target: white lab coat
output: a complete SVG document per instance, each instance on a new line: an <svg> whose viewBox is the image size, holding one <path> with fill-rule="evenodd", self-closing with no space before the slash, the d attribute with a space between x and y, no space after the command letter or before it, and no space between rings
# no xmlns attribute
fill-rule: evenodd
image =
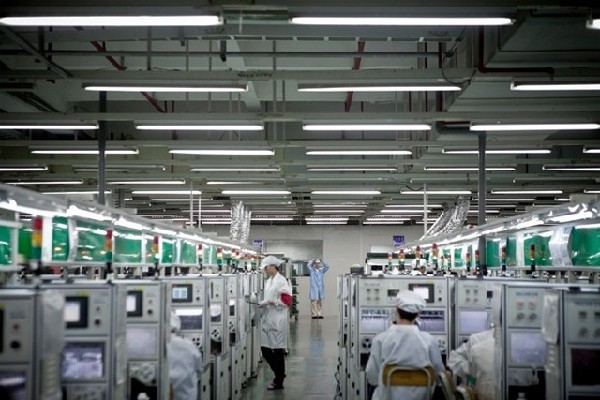
<svg viewBox="0 0 600 400"><path fill-rule="evenodd" d="M264 296L263 300L260 304L262 310L261 325L261 346L273 349L287 349L288 318L288 308L281 300L281 294L284 293L291 295L291 289L287 281L284 276L278 273L267 279L264 285Z"/></svg>
<svg viewBox="0 0 600 400"><path fill-rule="evenodd" d="M411 367L418 368L430 366L438 373L444 370L439 347L432 337L428 333L420 331L416 325L392 325L385 331L379 334L373 339L366 369L367 380L372 385L378 385L371 400L379 400L384 399L383 392L382 375L383 365L392 364L404 367ZM417 400L426 400L428 390L424 387L394 386L384 389L390 393L388 399Z"/></svg>
<svg viewBox="0 0 600 400"><path fill-rule="evenodd" d="M461 378L466 381L469 376L476 376L472 373L470 364L471 362L470 357L473 346L483 341L493 337L493 330L488 330L470 335L469 339L461 345L456 350L452 350L448 358L447 365L452 371L453 375Z"/></svg>
<svg viewBox="0 0 600 400"><path fill-rule="evenodd" d="M173 391L173 400L194 400L198 399L198 382L202 372L202 355L196 347L191 341L178 336L172 333L168 348L169 370L169 376Z"/></svg>

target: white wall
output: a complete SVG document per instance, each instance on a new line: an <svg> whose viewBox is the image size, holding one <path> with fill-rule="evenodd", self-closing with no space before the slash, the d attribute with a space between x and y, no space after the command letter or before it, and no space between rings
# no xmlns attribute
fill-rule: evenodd
<svg viewBox="0 0 600 400"><path fill-rule="evenodd" d="M325 316L338 315L338 306L336 296L336 276L349 272L350 267L354 264L364 264L366 254L374 249L392 251L393 247L392 239L393 235L404 235L407 242L416 240L423 235L423 226L417 225L415 226L252 226L250 232L250 242L261 239L268 243L269 240L293 242L294 239L307 240L323 240L323 258L330 266L330 270L325 275L325 299L323 303L323 311ZM301 317L310 315L308 287L308 278L299 278L299 310ZM229 236L229 226L211 226L209 230L214 231L221 236Z"/></svg>
<svg viewBox="0 0 600 400"><path fill-rule="evenodd" d="M281 254L291 260L303 260L305 261L317 257L321 257L323 252L323 240L308 240L304 239L290 240L284 240L266 239L264 242L264 254Z"/></svg>

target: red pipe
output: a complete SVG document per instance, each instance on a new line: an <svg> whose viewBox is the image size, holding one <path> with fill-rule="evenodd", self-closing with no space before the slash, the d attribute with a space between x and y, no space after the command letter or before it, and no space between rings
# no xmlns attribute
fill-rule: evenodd
<svg viewBox="0 0 600 400"><path fill-rule="evenodd" d="M352 106L353 92L348 92L345 101L344 105L345 107L345 112L349 112L350 111ZM361 63L362 59L361 57L356 57L355 56L353 65L352 70L359 70L360 68ZM364 51L365 45L365 41L362 40L358 42L358 53L363 53Z"/></svg>

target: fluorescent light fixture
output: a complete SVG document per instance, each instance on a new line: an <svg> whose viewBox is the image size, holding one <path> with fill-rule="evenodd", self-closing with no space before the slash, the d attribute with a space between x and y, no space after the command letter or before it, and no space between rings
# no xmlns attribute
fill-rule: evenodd
<svg viewBox="0 0 600 400"><path fill-rule="evenodd" d="M579 165L545 165L541 168L546 171L600 171L600 165L587 166Z"/></svg>
<svg viewBox="0 0 600 400"><path fill-rule="evenodd" d="M600 147L592 148L594 147L584 147L583 149L583 153L592 154L600 154Z"/></svg>
<svg viewBox="0 0 600 400"><path fill-rule="evenodd" d="M67 215L70 216L79 217L87 219L90 219L98 221L106 221L111 220L111 216L107 216L103 215L100 211L93 212L82 209L74 205L70 205L67 210Z"/></svg>
<svg viewBox="0 0 600 400"><path fill-rule="evenodd" d="M307 124L302 126L304 131L427 131L431 130L431 126L426 124Z"/></svg>
<svg viewBox="0 0 600 400"><path fill-rule="evenodd" d="M228 209L220 209L206 210L202 209L201 212L201 213L216 214L229 214L232 212ZM191 211L188 209L182 209L181 212L184 213L188 213ZM199 210L195 209L194 212L196 212Z"/></svg>
<svg viewBox="0 0 600 400"><path fill-rule="evenodd" d="M63 149L32 149L30 153L35 154L60 155L98 155L100 150L88 149L69 149L65 148ZM139 153L138 149L127 149L106 149L105 152L106 155L134 155Z"/></svg>
<svg viewBox="0 0 600 400"><path fill-rule="evenodd" d="M314 203L313 208L366 208L369 206L366 204L315 204Z"/></svg>
<svg viewBox="0 0 600 400"><path fill-rule="evenodd" d="M478 125L477 123L470 126L470 131L485 131L490 132L513 131L531 131L576 130L591 130L600 129L600 124L594 123L572 123L568 124L484 124Z"/></svg>
<svg viewBox="0 0 600 400"><path fill-rule="evenodd" d="M410 218L398 217L398 218L383 216L378 216L376 217L370 217L365 220L370 221L396 221L394 222L403 221L408 221L412 219Z"/></svg>
<svg viewBox="0 0 600 400"><path fill-rule="evenodd" d="M120 92L161 92L178 93L182 92L209 93L215 92L230 93L235 92L239 93L248 91L247 85L217 86L149 86L137 85L139 86L123 85L84 85L84 89L88 91Z"/></svg>
<svg viewBox="0 0 600 400"><path fill-rule="evenodd" d="M135 190L131 193L135 195L138 194L163 195L201 195L202 192L199 190L147 190Z"/></svg>
<svg viewBox="0 0 600 400"><path fill-rule="evenodd" d="M215 221L205 220L201 220L201 224L204 225L230 225L231 223L231 221Z"/></svg>
<svg viewBox="0 0 600 400"><path fill-rule="evenodd" d="M292 193L287 190L225 190L221 192L224 195L288 195Z"/></svg>
<svg viewBox="0 0 600 400"><path fill-rule="evenodd" d="M72 180L68 181L27 181L5 182L6 184L11 185L76 185L83 184L83 180Z"/></svg>
<svg viewBox="0 0 600 400"><path fill-rule="evenodd" d="M499 210L487 209L485 210L485 214L499 214L500 212ZM477 210L468 210L467 213L470 214L477 214L480 212Z"/></svg>
<svg viewBox="0 0 600 400"><path fill-rule="evenodd" d="M487 199L486 197L486 202L505 202L503 201L510 202L532 202L536 200L535 198L523 198L525 197L517 198L492 198L488 197ZM475 199L476 202L479 199ZM521 193L520 191L519 194Z"/></svg>
<svg viewBox="0 0 600 400"><path fill-rule="evenodd" d="M311 192L311 194L316 195L379 195L382 193L378 190L338 190L340 191L332 190L316 190Z"/></svg>
<svg viewBox="0 0 600 400"><path fill-rule="evenodd" d="M108 181L107 184L118 185L179 185L184 184L187 182L183 180L134 180L112 181Z"/></svg>
<svg viewBox="0 0 600 400"><path fill-rule="evenodd" d="M371 85L373 86L361 85L354 86L342 85L335 86L329 85L308 85L298 84L298 92L336 93L337 92L418 92L441 91L461 91L460 86L450 85L433 85L429 84L419 85Z"/></svg>
<svg viewBox="0 0 600 400"><path fill-rule="evenodd" d="M548 149L486 149L486 154L548 154L552 151ZM469 149L448 149L444 148L442 151L443 154L479 154L479 150Z"/></svg>
<svg viewBox="0 0 600 400"><path fill-rule="evenodd" d="M306 223L308 225L347 225L347 221L311 221L307 220Z"/></svg>
<svg viewBox="0 0 600 400"><path fill-rule="evenodd" d="M208 185L242 185L251 184L255 184L258 182L242 181L209 181L205 183Z"/></svg>
<svg viewBox="0 0 600 400"><path fill-rule="evenodd" d="M24 171L22 172L31 171L47 171L48 167L44 165L26 165L20 166L12 165L14 166L6 165L0 165L0 172L17 171Z"/></svg>
<svg viewBox="0 0 600 400"><path fill-rule="evenodd" d="M587 23L587 27L591 29L600 29L600 19L593 19Z"/></svg>
<svg viewBox="0 0 600 400"><path fill-rule="evenodd" d="M556 197L555 200L556 201L568 202L572 200L569 198L564 198Z"/></svg>
<svg viewBox="0 0 600 400"><path fill-rule="evenodd" d="M274 150L263 150L259 149L251 150L221 149L191 149L187 150L183 149L178 149L168 151L172 154L197 155L224 156L270 156L274 155Z"/></svg>
<svg viewBox="0 0 600 400"><path fill-rule="evenodd" d="M329 218L325 217L305 217L305 221L320 222L329 221L334 222L347 221L348 219L348 217L335 218L333 217Z"/></svg>
<svg viewBox="0 0 600 400"><path fill-rule="evenodd" d="M68 27L77 26L87 27L94 26L143 26L212 26L222 24L218 16L206 15L174 15L170 16L36 16L10 17L0 18L0 25L13 26L64 26Z"/></svg>
<svg viewBox="0 0 600 400"><path fill-rule="evenodd" d="M331 214L329 215L338 214L347 214L353 216L360 216L364 211L365 210L356 209L352 210L352 209L341 210L323 209L316 209L315 211L314 209L314 214Z"/></svg>
<svg viewBox="0 0 600 400"><path fill-rule="evenodd" d="M426 206L423 204L386 204L385 207L388 208L398 208L402 207L413 208L420 208L422 209ZM428 203L426 208L440 208L443 206L440 204L432 204Z"/></svg>
<svg viewBox="0 0 600 400"><path fill-rule="evenodd" d="M600 83L594 82L512 82L510 88L512 91L587 91L600 90Z"/></svg>
<svg viewBox="0 0 600 400"><path fill-rule="evenodd" d="M479 171L479 167L429 167L425 166L424 169L426 171L439 171L458 172ZM514 171L517 169L514 167L486 167L485 170L488 171Z"/></svg>
<svg viewBox="0 0 600 400"><path fill-rule="evenodd" d="M0 129L18 129L41 130L94 130L98 129L98 125L95 123L76 123L70 124L66 123L58 124L32 124L30 123L26 124L0 123Z"/></svg>
<svg viewBox="0 0 600 400"><path fill-rule="evenodd" d="M472 194L472 192L467 190L429 190L425 191L421 190L416 190L418 191L402 191L399 193L406 195L425 195L423 194L432 195L468 195Z"/></svg>
<svg viewBox="0 0 600 400"><path fill-rule="evenodd" d="M330 167L332 168L325 167L320 168L308 168L307 171L316 172L396 172L398 168L388 168L376 167L348 168Z"/></svg>
<svg viewBox="0 0 600 400"><path fill-rule="evenodd" d="M251 221L292 221L295 219L292 217L251 217Z"/></svg>
<svg viewBox="0 0 600 400"><path fill-rule="evenodd" d="M539 189L537 190L491 190L491 194L502 195L511 195L515 194L517 195L521 194L528 195L526 194L533 195L544 195L557 194L561 194L564 192L561 190L549 190Z"/></svg>
<svg viewBox="0 0 600 400"><path fill-rule="evenodd" d="M394 213L401 214L421 214L425 211L421 210L415 209L406 209L404 210L392 208L392 209L388 208L380 210L380 213L387 214L385 213L392 214L396 214ZM428 213L434 212L432 210L428 210Z"/></svg>
<svg viewBox="0 0 600 400"><path fill-rule="evenodd" d="M518 223L514 228L517 229L524 229L540 225L543 225L544 223L543 221L536 218L530 220Z"/></svg>
<svg viewBox="0 0 600 400"><path fill-rule="evenodd" d="M216 124L218 125L194 124L171 124L169 125L137 125L135 129L142 130L179 130L192 131L196 130L201 131L228 131L232 130L241 131L261 131L264 129L262 124L237 124L239 125L231 124L224 125Z"/></svg>
<svg viewBox="0 0 600 400"><path fill-rule="evenodd" d="M189 170L192 172L276 172L280 171L280 167L242 167L238 168L234 167L225 167L221 168L217 167L193 167Z"/></svg>
<svg viewBox="0 0 600 400"><path fill-rule="evenodd" d="M390 155L410 155L413 153L408 150L321 150L317 151L307 151L306 154L309 155L373 155L377 156Z"/></svg>
<svg viewBox="0 0 600 400"><path fill-rule="evenodd" d="M363 225L398 225L402 224L407 221L381 221L371 220L367 220L363 222Z"/></svg>
<svg viewBox="0 0 600 400"><path fill-rule="evenodd" d="M99 192L96 190L91 190L89 191L58 191L46 192L42 192L42 194L55 195L97 195ZM108 194L112 193L110 192L112 191L106 191L103 193Z"/></svg>
<svg viewBox="0 0 600 400"><path fill-rule="evenodd" d="M133 170L144 170L155 169L165 171L166 169L164 165L150 164L111 164L105 166L105 171L118 172L129 172ZM74 171L81 172L93 172L98 171L98 164L76 164L72 166Z"/></svg>
<svg viewBox="0 0 600 400"><path fill-rule="evenodd" d="M588 189L585 189L583 192L587 194L600 194L600 190L595 190L597 189L592 190Z"/></svg>
<svg viewBox="0 0 600 400"><path fill-rule="evenodd" d="M483 17L481 18L469 17L390 17L293 17L290 22L294 24L311 25L338 25L361 26L493 26L510 25L514 22L510 18L492 17Z"/></svg>

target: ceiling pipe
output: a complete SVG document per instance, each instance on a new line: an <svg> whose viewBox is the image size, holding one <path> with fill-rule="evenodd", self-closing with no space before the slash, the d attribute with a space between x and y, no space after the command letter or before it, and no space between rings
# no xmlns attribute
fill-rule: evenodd
<svg viewBox="0 0 600 400"><path fill-rule="evenodd" d="M359 56L354 58L352 70L359 70L364 52L365 44L365 40L358 41L358 54ZM353 92L348 92L345 99L344 106L345 112L350 112L352 106Z"/></svg>
<svg viewBox="0 0 600 400"><path fill-rule="evenodd" d="M151 105L159 112L163 113L165 112L159 104L157 100L152 96L146 92L141 92L141 95L146 98ZM116 69L120 71L125 71L126 67L122 65L110 55L105 55L105 57L111 64ZM95 47L98 52L93 54L101 54L106 51L105 45L100 43L96 41L89 42ZM78 30L83 30L83 28L79 27L74 28ZM141 53L148 54L143 52Z"/></svg>

